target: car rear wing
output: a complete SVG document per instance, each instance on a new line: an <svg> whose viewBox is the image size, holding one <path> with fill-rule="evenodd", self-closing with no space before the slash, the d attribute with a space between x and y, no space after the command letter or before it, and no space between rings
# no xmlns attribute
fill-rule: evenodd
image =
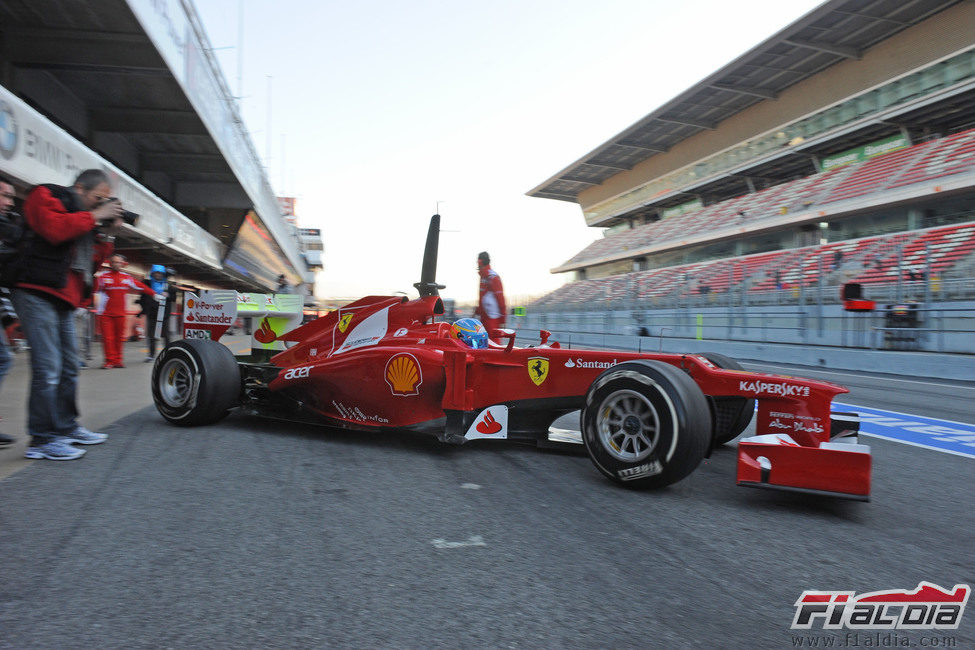
<svg viewBox="0 0 975 650"><path fill-rule="evenodd" d="M238 318L251 319L251 349L256 350L283 351L286 347L285 342L278 338L301 324L303 317L303 297L295 294L272 294L240 293L233 290L206 290L199 293L186 292L184 300L182 338L196 338L218 340L234 325Z"/></svg>

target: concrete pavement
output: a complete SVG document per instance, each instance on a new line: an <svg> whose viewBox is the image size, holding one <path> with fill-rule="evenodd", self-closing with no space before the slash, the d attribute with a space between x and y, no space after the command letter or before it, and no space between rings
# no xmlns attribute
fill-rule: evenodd
<svg viewBox="0 0 975 650"><path fill-rule="evenodd" d="M147 345L144 341L125 343L123 352L125 369L101 369L104 362L101 346L96 343L92 350L93 359L87 362L88 366L80 369L78 401L81 414L80 423L93 431L111 433L109 426L121 418L152 404L150 385L152 363L146 363ZM26 432L27 407L30 379L29 351L14 353L14 362L0 389L0 431L15 438L16 444L0 449L0 480L36 462L54 462L28 460L22 457L29 438ZM248 337L241 335L227 338L225 344L238 351L247 345ZM95 450L98 446L85 448Z"/></svg>

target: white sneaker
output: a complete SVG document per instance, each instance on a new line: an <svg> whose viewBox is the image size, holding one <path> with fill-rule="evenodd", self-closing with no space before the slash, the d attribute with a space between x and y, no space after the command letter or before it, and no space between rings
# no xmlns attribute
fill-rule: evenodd
<svg viewBox="0 0 975 650"><path fill-rule="evenodd" d="M105 442L108 438L108 434L93 432L79 425L74 432L65 436L65 442L72 443L70 442L86 445L90 445L99 444Z"/></svg>
<svg viewBox="0 0 975 650"><path fill-rule="evenodd" d="M59 438L41 445L29 447L25 453L25 458L32 459L67 460L74 460L84 455L86 451L72 446L66 438Z"/></svg>

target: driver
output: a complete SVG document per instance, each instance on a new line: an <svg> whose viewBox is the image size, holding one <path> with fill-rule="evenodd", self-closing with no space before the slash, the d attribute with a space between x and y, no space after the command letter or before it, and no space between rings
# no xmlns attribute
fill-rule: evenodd
<svg viewBox="0 0 975 650"><path fill-rule="evenodd" d="M450 338L458 339L469 347L476 349L488 348L488 332L482 323L478 320L474 318L464 318L458 320L451 324L450 331Z"/></svg>

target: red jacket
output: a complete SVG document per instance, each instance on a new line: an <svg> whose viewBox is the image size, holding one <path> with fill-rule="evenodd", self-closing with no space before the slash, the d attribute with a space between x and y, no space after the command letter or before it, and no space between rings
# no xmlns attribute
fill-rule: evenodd
<svg viewBox="0 0 975 650"><path fill-rule="evenodd" d="M39 186L30 192L24 204L24 214L26 222L30 229L52 245L58 245L78 238L90 232L95 227L95 220L89 211L67 212L63 203L52 195L49 189L43 186ZM26 283L18 283L17 287L45 293L60 299L77 308L87 299L84 280L80 272L68 269L65 287L56 288ZM114 247L109 242L95 242L92 268L97 268L111 253Z"/></svg>
<svg viewBox="0 0 975 650"><path fill-rule="evenodd" d="M475 313L481 319L500 320L502 326L506 320L506 308L502 285L499 275L489 267L484 267L481 271L481 277L479 285L479 304Z"/></svg>
<svg viewBox="0 0 975 650"><path fill-rule="evenodd" d="M127 305L126 296L130 290L136 290L148 295L155 295L154 291L144 284L136 280L129 274L119 271L110 270L96 277L95 293L106 293L106 299L98 308L98 314L109 316L124 316L127 312Z"/></svg>

